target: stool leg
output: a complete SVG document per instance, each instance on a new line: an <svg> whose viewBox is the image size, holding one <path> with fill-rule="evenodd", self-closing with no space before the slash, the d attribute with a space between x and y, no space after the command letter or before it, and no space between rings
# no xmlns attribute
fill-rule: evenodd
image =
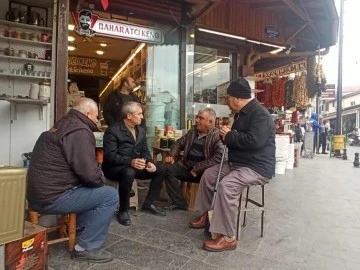
<svg viewBox="0 0 360 270"><path fill-rule="evenodd" d="M247 212L246 211L248 204L249 191L250 187L248 187L246 193L245 208L243 221L243 225L241 226L245 227L246 225L246 216Z"/></svg>
<svg viewBox="0 0 360 270"><path fill-rule="evenodd" d="M261 237L263 237L264 233L263 234L264 228L264 211L265 213L264 205L265 201L264 200L264 185L260 186L262 187L262 205L263 209L261 215Z"/></svg>
<svg viewBox="0 0 360 270"><path fill-rule="evenodd" d="M61 238L69 237L68 236L67 228L68 218L68 214L65 214L61 215L59 223L59 234Z"/></svg>
<svg viewBox="0 0 360 270"><path fill-rule="evenodd" d="M241 210L242 194L241 192L239 200L238 212L237 219L237 226L236 239L238 242L239 238L239 234L240 224Z"/></svg>
<svg viewBox="0 0 360 270"><path fill-rule="evenodd" d="M68 247L70 252L74 250L76 234L76 214L72 213L70 214L69 215L69 238Z"/></svg>
<svg viewBox="0 0 360 270"><path fill-rule="evenodd" d="M33 211L29 211L29 219L30 223L37 225L39 224L39 214L37 212Z"/></svg>

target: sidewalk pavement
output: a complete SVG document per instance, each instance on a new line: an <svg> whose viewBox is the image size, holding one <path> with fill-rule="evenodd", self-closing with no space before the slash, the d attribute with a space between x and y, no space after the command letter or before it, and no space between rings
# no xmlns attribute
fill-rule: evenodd
<svg viewBox="0 0 360 270"><path fill-rule="evenodd" d="M300 167L288 170L285 175L278 175L265 187L265 236L260 238L260 213L249 212L247 226L242 229L237 250L218 253L209 252L202 250L203 231L188 228L188 221L197 216L199 213L179 211L168 211L166 217L160 217L137 211L132 216L133 226L127 227L119 225L114 217L106 245L107 250L113 253L116 259L106 264L94 264L71 260L65 244L52 245L49 250L49 269L63 270L82 269L86 270L129 269L235 269L272 269L276 270L289 269L342 269L360 269L360 168L353 168L354 152L360 152L360 147L349 147L348 152L348 160L330 159L328 155L317 155L312 159L300 159ZM254 187L250 193L259 199L260 189ZM141 190L142 198L147 190Z"/></svg>

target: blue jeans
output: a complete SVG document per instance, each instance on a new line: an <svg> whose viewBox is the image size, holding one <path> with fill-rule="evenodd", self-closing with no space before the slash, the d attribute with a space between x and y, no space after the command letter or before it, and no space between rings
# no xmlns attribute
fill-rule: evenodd
<svg viewBox="0 0 360 270"><path fill-rule="evenodd" d="M77 214L77 228L85 228L77 239L77 244L87 250L90 250L100 248L106 239L108 230L115 210L118 204L119 198L117 190L111 187L105 186L99 188L77 187L73 188L64 192L53 204L43 207L31 204L31 207L42 214L52 214L75 213Z"/></svg>

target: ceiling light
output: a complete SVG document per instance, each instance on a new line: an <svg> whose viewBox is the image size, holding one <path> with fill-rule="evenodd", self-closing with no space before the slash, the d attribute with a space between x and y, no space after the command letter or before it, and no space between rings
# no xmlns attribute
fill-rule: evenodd
<svg viewBox="0 0 360 270"><path fill-rule="evenodd" d="M198 28L199 31L206 32L212 34L214 34L227 37L233 38L235 39L246 40L246 38L241 36L233 35L221 32L211 30L202 28Z"/></svg>
<svg viewBox="0 0 360 270"><path fill-rule="evenodd" d="M99 55L103 55L104 53L105 52L101 50L97 50L96 53Z"/></svg>
<svg viewBox="0 0 360 270"><path fill-rule="evenodd" d="M75 39L76 38L72 36L68 36L68 42L73 42Z"/></svg>
<svg viewBox="0 0 360 270"><path fill-rule="evenodd" d="M100 43L99 45L102 47L106 47L108 45L105 43Z"/></svg>
<svg viewBox="0 0 360 270"><path fill-rule="evenodd" d="M189 35L191 36L189 37L194 38L195 36L195 34L193 33Z"/></svg>
<svg viewBox="0 0 360 270"><path fill-rule="evenodd" d="M274 50L273 50L268 53L272 54L276 54L284 50L283 48L279 48Z"/></svg>
<svg viewBox="0 0 360 270"><path fill-rule="evenodd" d="M248 42L257 44L262 45L273 47L281 49L286 49L286 47L273 44L269 43L267 43L259 41L253 40L247 40L249 39L245 40Z"/></svg>
<svg viewBox="0 0 360 270"><path fill-rule="evenodd" d="M69 51L73 51L77 48L74 46L68 46L68 49Z"/></svg>
<svg viewBox="0 0 360 270"><path fill-rule="evenodd" d="M69 24L68 26L68 30L73 31L75 29L75 25Z"/></svg>

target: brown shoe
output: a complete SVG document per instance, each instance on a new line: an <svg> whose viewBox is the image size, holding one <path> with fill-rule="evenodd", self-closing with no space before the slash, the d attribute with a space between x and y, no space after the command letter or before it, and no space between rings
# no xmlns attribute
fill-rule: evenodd
<svg viewBox="0 0 360 270"><path fill-rule="evenodd" d="M219 252L227 250L232 250L236 249L237 245L237 241L236 239L230 242L226 241L223 235L221 235L216 238L212 240L210 240L204 241L203 245L203 249L208 251Z"/></svg>
<svg viewBox="0 0 360 270"><path fill-rule="evenodd" d="M205 213L199 217L195 220L189 222L189 226L192 228L205 228L206 219L207 217L207 213Z"/></svg>

